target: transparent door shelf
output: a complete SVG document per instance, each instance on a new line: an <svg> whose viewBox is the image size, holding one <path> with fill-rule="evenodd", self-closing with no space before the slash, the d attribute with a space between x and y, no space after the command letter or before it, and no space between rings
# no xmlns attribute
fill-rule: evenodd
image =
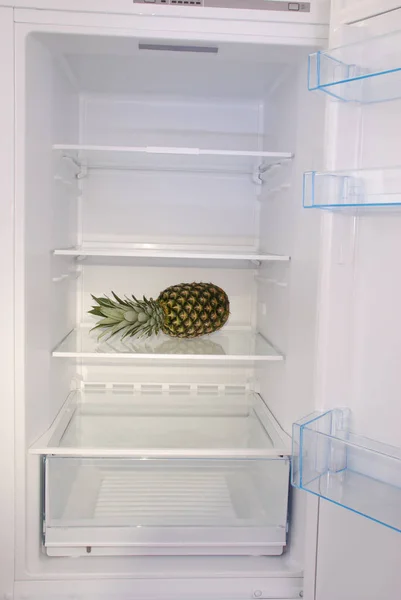
<svg viewBox="0 0 401 600"><path fill-rule="evenodd" d="M391 447L351 433L348 426L350 411L337 409L323 413L315 413L293 425L292 482L294 486L321 497L397 531L401 532L401 449Z"/></svg>
<svg viewBox="0 0 401 600"><path fill-rule="evenodd" d="M367 169L344 171L322 172L311 171L304 174L303 191L303 204L305 208L317 208L336 209L340 208L353 209L381 208L387 210L392 207L398 210L401 205L401 167L397 166L391 168L379 169Z"/></svg>
<svg viewBox="0 0 401 600"><path fill-rule="evenodd" d="M87 457L215 457L276 457L290 454L290 439L280 427L259 395L250 392L239 394L220 392L216 393L168 391L157 393L127 391L129 386L117 386L112 390L91 390L72 393L52 426L29 450L33 454Z"/></svg>
<svg viewBox="0 0 401 600"><path fill-rule="evenodd" d="M235 173L252 175L259 169L263 170L272 164L276 164L292 158L292 152L225 150L207 149L184 147L141 147L119 146L85 145L66 145L58 144L53 146L54 151L60 152L60 156L70 158L79 168L100 169L156 170Z"/></svg>
<svg viewBox="0 0 401 600"><path fill-rule="evenodd" d="M164 246L152 244L127 244L123 245L104 246L84 245L79 247L55 249L53 253L58 256L73 256L85 258L102 259L114 262L121 262L118 259L142 262L147 259L153 263L158 264L165 262L178 263L188 262L192 265L196 263L219 267L231 265L237 267L255 267L255 263L289 261L291 257L284 255L278 255L260 252L243 248L213 248L202 246L197 247L193 246L178 247L174 246Z"/></svg>
<svg viewBox="0 0 401 600"><path fill-rule="evenodd" d="M260 334L248 331L241 331L227 328L212 335L188 340L173 338L164 335L154 336L144 339L132 338L121 340L117 335L108 340L98 342L96 331L92 332L88 327L81 327L72 331L52 352L53 357L62 357L103 360L125 360L129 359L144 360L201 360L224 361L278 361L283 360L283 356Z"/></svg>
<svg viewBox="0 0 401 600"><path fill-rule="evenodd" d="M48 554L72 556L83 554L115 554L117 547L119 554L236 554L281 554L286 541L289 458L207 460L111 458L72 458L47 456L45 462L44 540Z"/></svg>
<svg viewBox="0 0 401 600"><path fill-rule="evenodd" d="M327 51L319 51L309 56L308 78L310 90L320 90L337 99L348 102L367 103L373 103L401 98L401 57L399 51L399 45L401 38L400 30L393 33L368 39Z"/></svg>

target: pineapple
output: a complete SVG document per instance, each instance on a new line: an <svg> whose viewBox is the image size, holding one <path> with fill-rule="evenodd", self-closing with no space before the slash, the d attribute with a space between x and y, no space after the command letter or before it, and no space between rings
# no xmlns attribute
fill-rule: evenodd
<svg viewBox="0 0 401 600"><path fill-rule="evenodd" d="M219 287L211 283L182 283L167 288L161 292L157 300L144 298L139 301L133 294L131 299L126 296L122 299L112 292L113 299L106 296L102 297L91 296L96 303L88 313L102 318L93 329L103 329L99 339L108 334L110 337L120 332L123 339L130 336L143 336L148 337L161 331L169 336L181 338L193 338L212 333L223 327L229 316L229 300L226 293Z"/></svg>

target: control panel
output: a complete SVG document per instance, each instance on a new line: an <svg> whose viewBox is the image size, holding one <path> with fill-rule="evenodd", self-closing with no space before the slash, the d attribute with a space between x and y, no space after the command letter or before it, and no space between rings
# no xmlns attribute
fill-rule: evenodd
<svg viewBox="0 0 401 600"><path fill-rule="evenodd" d="M240 9L263 10L278 11L306 13L310 12L310 2L290 2L282 0L133 0L133 4L160 5L167 5L193 7L220 8Z"/></svg>

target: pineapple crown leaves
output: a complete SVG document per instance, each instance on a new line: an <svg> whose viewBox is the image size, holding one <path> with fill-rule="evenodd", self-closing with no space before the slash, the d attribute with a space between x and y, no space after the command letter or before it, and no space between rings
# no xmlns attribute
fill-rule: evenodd
<svg viewBox="0 0 401 600"><path fill-rule="evenodd" d="M163 311L152 298L139 300L133 295L130 298L126 296L122 299L112 291L113 299L107 296L101 297L91 296L96 303L88 313L101 318L91 331L98 329L103 329L98 338L99 340L106 336L110 338L121 331L121 339L131 336L148 337L159 332L163 324Z"/></svg>

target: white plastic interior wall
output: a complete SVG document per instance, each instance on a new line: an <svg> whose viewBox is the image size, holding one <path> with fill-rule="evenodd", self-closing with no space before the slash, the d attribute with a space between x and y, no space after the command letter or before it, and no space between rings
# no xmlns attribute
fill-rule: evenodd
<svg viewBox="0 0 401 600"><path fill-rule="evenodd" d="M129 383L241 385L259 392L284 430L290 434L292 422L313 410L313 364L316 316L319 216L301 208L302 171L310 169L313 156L321 156L323 99L308 94L306 84L307 47L217 43L204 52L139 49L139 42L160 43L164 41L109 36L38 34L25 36L22 30L17 35L17 89L20 136L26 135L26 149L20 149L17 197L18 259L24 267L17 280L17 299L20 315L17 334L26 350L17 357L23 376L18 384L19 435L23 437L24 454L19 454L19 497L25 499L26 523L22 505L17 519L19 567L23 564L24 547L31 574L68 577L78 573L149 574L182 575L186 573L297 577L303 569L304 498L294 492L291 505L289 539L284 555L276 557L252 556L245 562L239 557L93 557L52 559L42 552L39 486L42 458L27 453L30 446L49 428L68 396L71 385ZM210 280L226 290L232 305L227 331L261 332L286 358L273 363L176 361L156 364L149 361L131 361L55 358L50 353L75 326L89 326L90 294L119 293L155 296L165 287L181 281ZM295 157L281 167L268 169L261 175L263 183L255 181L255 173L232 170L163 169L91 168L76 180L74 166L52 150L53 145L77 145L178 147L236 151L289 152ZM73 256L53 256L54 249L84 246L125 248L149 243L171 248L175 245L224 251L258 251L290 256L291 261L244 265L167 260L156 266L151 259L109 261L107 257L78 260Z"/></svg>

